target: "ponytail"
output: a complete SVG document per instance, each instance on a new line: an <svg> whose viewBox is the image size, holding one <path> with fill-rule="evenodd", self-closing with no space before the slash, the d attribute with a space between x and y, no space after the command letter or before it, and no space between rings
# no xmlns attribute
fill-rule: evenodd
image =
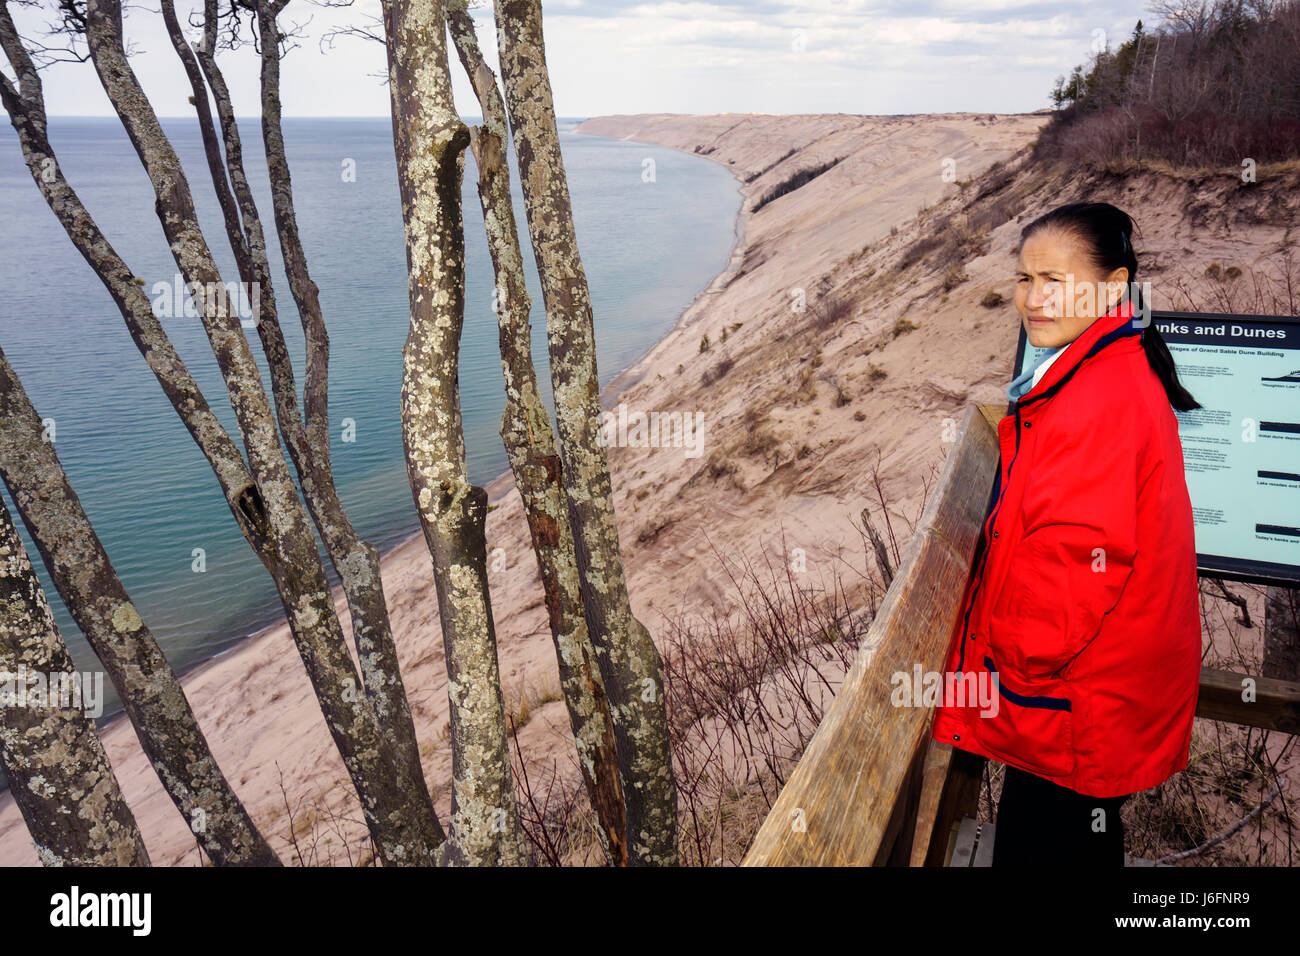
<svg viewBox="0 0 1300 956"><path fill-rule="evenodd" d="M1159 379L1172 406L1178 411L1187 411L1203 407L1179 382L1174 361L1166 343L1155 325L1151 324L1146 327L1140 335L1139 339L1144 349L1148 363Z"/></svg>
<svg viewBox="0 0 1300 956"><path fill-rule="evenodd" d="M1027 225L1021 235L1022 242L1040 229L1050 226L1070 231L1083 240L1091 250L1095 264L1108 273L1118 268L1125 268L1128 273L1128 286L1121 301L1128 297L1130 289L1135 295L1134 314L1145 313L1140 292L1134 282L1139 266L1131 240L1135 224L1128 214L1108 203L1075 203L1055 209ZM1139 337L1149 365L1160 381L1171 405L1179 412L1202 407L1180 383L1173 358L1158 329L1149 323Z"/></svg>

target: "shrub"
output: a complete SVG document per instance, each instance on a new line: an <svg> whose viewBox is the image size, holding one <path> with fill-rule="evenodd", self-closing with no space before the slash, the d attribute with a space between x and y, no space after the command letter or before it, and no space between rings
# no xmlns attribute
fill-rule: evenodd
<svg viewBox="0 0 1300 956"><path fill-rule="evenodd" d="M773 162L761 169L745 177L742 181L746 183L752 182L760 177L781 163L786 159L794 155L797 149L792 148L785 153Z"/></svg>
<svg viewBox="0 0 1300 956"><path fill-rule="evenodd" d="M853 315L853 305L847 298L831 296L819 298L812 306L809 324L818 329L825 329L836 325Z"/></svg>
<svg viewBox="0 0 1300 956"><path fill-rule="evenodd" d="M748 432L737 445L736 451L743 456L752 458L763 457L778 448L780 443L778 438L768 427L764 427Z"/></svg>
<svg viewBox="0 0 1300 956"><path fill-rule="evenodd" d="M948 270L942 282L942 288L945 293L951 291L959 285L969 279L968 275L958 267L953 267Z"/></svg>
<svg viewBox="0 0 1300 956"><path fill-rule="evenodd" d="M932 253L943 245L944 241L942 236L936 232L930 232L911 243L903 253L899 264L901 269L906 269L927 259Z"/></svg>
<svg viewBox="0 0 1300 956"><path fill-rule="evenodd" d="M892 332L894 338L918 328L916 324L906 317L900 317L894 324Z"/></svg>
<svg viewBox="0 0 1300 956"><path fill-rule="evenodd" d="M710 478L716 480L725 476L735 474L738 470L736 465L728 453L719 450L712 453L706 461L706 471Z"/></svg>
<svg viewBox="0 0 1300 956"><path fill-rule="evenodd" d="M710 386L726 375L734 366L735 362L732 357L724 357L711 369L705 371L702 376L701 380L701 384L706 387Z"/></svg>
<svg viewBox="0 0 1300 956"><path fill-rule="evenodd" d="M814 378L814 371L812 367L805 366L800 372L794 396L794 404L806 404L816 398L817 390Z"/></svg>
<svg viewBox="0 0 1300 956"><path fill-rule="evenodd" d="M1275 162L1300 156L1300 56L1300 3L1290 0L1274 3L1249 3L1221 0L1178 9L1164 4L1170 18L1154 33L1145 33L1140 20L1131 35L1117 50L1097 52L1088 68L1076 66L1069 78L1059 77L1051 96L1058 112L1035 146L1036 156L1102 165L1123 161L1161 160L1178 165L1195 167L1231 165L1240 169L1244 158Z"/></svg>

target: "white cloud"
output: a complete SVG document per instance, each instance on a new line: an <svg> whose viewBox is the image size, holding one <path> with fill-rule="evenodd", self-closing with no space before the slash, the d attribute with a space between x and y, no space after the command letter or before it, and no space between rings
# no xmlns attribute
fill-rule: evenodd
<svg viewBox="0 0 1300 956"><path fill-rule="evenodd" d="M1044 107L1053 79L1088 58L1092 31L1101 27L1117 42L1145 12L1141 0L1105 0L1085 8L1034 0L837 0L628 3L611 0L544 0L547 57L558 111L563 117L638 112L833 112L1022 111ZM290 22L311 19L306 40L286 58L282 71L284 111L289 116L387 115L388 93L374 75L386 72L383 45L344 37L323 53L318 41L327 28L380 12L378 0L363 0L343 11L292 0L284 15ZM136 8L127 16L128 32L144 52L133 61L161 116L191 115L188 86L155 9ZM50 114L112 115L90 65L58 65L45 74ZM257 63L250 50L221 56L240 115L259 113ZM490 6L472 8L486 58L496 68L495 30ZM458 107L471 116L478 105L454 55L452 63ZM43 15L21 6L13 9L23 31L30 33ZM198 0L177 0L182 20ZM805 40L801 51L793 44L797 30Z"/></svg>

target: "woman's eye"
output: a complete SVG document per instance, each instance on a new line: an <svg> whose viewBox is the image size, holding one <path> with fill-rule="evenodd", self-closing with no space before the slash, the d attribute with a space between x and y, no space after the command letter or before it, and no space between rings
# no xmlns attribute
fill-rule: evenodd
<svg viewBox="0 0 1300 956"><path fill-rule="evenodd" d="M1017 283L1024 283L1029 281L1029 277L1025 275L1017 276Z"/></svg>

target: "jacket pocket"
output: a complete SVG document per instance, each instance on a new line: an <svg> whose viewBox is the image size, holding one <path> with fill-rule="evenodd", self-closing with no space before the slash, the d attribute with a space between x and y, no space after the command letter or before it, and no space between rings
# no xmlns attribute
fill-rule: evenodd
<svg viewBox="0 0 1300 956"><path fill-rule="evenodd" d="M996 713L991 715L981 713L975 721L976 738L989 752L1006 763L1047 776L1069 775L1076 767L1076 755L1073 744L1072 701L1061 694L1065 683L1058 679L1035 680L1028 682L1013 678L1017 682L1009 687L990 657L984 656L984 665L991 674L996 674Z"/></svg>
<svg viewBox="0 0 1300 956"><path fill-rule="evenodd" d="M989 635L989 648L1003 666L1022 679L1036 683L1050 679L1068 658L1067 635L1074 613L1068 587L1046 587L1043 580L1029 577L1032 569L1044 567L1029 547L1017 551L985 622Z"/></svg>

